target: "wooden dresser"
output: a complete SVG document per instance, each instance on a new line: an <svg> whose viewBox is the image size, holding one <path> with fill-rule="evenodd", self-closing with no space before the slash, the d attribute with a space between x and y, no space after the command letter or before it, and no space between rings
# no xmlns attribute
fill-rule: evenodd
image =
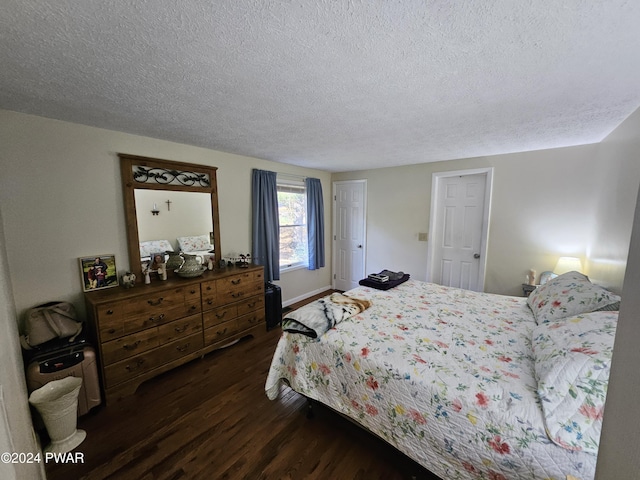
<svg viewBox="0 0 640 480"><path fill-rule="evenodd" d="M202 276L191 279L173 277L166 281L154 279L150 285L138 284L129 290L121 287L85 293L89 325L99 349L102 383L107 402L135 393L142 382L214 350L227 346L247 335L255 335L266 331L265 314L263 266L250 266L246 268L233 267L205 272Z"/></svg>

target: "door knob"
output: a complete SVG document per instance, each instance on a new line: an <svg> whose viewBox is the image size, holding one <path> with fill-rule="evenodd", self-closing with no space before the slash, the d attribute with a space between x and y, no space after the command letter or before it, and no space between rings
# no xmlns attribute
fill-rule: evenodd
<svg viewBox="0 0 640 480"><path fill-rule="evenodd" d="M478 253L476 253L472 256L476 259L479 259L480 258L480 254Z"/></svg>
<svg viewBox="0 0 640 480"><path fill-rule="evenodd" d="M362 248L362 245L358 245L357 249L358 248Z"/></svg>

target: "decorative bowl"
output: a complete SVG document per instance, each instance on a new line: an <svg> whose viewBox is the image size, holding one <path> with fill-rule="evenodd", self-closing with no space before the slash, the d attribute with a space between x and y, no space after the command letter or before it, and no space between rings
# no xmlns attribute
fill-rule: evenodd
<svg viewBox="0 0 640 480"><path fill-rule="evenodd" d="M206 267L199 265L195 268L186 268L176 269L175 272L178 276L185 278L192 278L197 277L202 275L206 269Z"/></svg>

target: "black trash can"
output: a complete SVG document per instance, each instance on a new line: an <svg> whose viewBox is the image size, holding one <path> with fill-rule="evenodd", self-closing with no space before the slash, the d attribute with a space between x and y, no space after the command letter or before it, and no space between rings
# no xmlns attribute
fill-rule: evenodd
<svg viewBox="0 0 640 480"><path fill-rule="evenodd" d="M266 325L267 331L281 324L282 318L282 303L281 290L280 286L267 282L265 285L265 295Z"/></svg>

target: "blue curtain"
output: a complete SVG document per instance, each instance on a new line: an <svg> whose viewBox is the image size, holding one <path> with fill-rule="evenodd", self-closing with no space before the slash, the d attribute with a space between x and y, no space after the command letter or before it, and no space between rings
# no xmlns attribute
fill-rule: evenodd
<svg viewBox="0 0 640 480"><path fill-rule="evenodd" d="M305 182L307 194L307 214L309 270L314 270L325 266L324 224L324 216L322 186L320 180L316 178L306 178Z"/></svg>
<svg viewBox="0 0 640 480"><path fill-rule="evenodd" d="M265 281L279 280L279 223L277 189L277 176L276 172L254 169L252 177L252 261L265 267Z"/></svg>

